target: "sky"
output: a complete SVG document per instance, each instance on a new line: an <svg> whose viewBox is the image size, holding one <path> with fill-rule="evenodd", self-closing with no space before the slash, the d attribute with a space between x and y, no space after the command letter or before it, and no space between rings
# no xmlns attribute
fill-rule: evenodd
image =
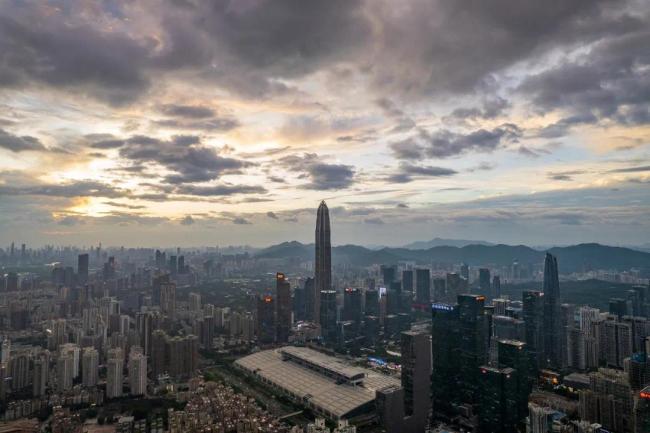
<svg viewBox="0 0 650 433"><path fill-rule="evenodd" d="M331 211L333 244L402 245L435 237L473 239L509 244L562 245L585 242L627 245L650 244L650 5L647 1L585 0L467 0L240 0L28 1L0 1L0 247L14 241L28 244L142 246L266 245L290 240L313 241L317 205L325 199Z"/></svg>

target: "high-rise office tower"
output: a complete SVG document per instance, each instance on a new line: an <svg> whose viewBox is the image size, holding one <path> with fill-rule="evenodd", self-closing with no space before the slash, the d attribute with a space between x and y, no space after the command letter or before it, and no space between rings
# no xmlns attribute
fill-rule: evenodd
<svg viewBox="0 0 650 433"><path fill-rule="evenodd" d="M379 292L375 289L368 289L365 293L365 316L380 316Z"/></svg>
<svg viewBox="0 0 650 433"><path fill-rule="evenodd" d="M650 385L639 392L639 394L634 411L635 425L635 433L644 433L650 431Z"/></svg>
<svg viewBox="0 0 650 433"><path fill-rule="evenodd" d="M431 336L424 332L412 331L406 331L401 334L401 352L402 358L401 384L404 391L404 414L408 417L407 424L410 432L423 432L427 425L431 406L430 389L430 382L432 362Z"/></svg>
<svg viewBox="0 0 650 433"><path fill-rule="evenodd" d="M467 264L463 263L462 263L460 267L460 276L466 280L469 280L469 267Z"/></svg>
<svg viewBox="0 0 650 433"><path fill-rule="evenodd" d="M146 393L147 379L147 358L143 353L141 348L137 346L132 347L129 355L128 368L130 392L131 395L143 395Z"/></svg>
<svg viewBox="0 0 650 433"><path fill-rule="evenodd" d="M431 298L431 280L430 273L429 269L416 269L416 285L415 298L416 304L425 305L429 305Z"/></svg>
<svg viewBox="0 0 650 433"><path fill-rule="evenodd" d="M451 302L456 302L456 296L460 294L466 293L467 287L467 280L462 277L457 273L446 273L446 286L447 296Z"/></svg>
<svg viewBox="0 0 650 433"><path fill-rule="evenodd" d="M398 281L392 281L387 289L386 296L386 311L387 315L396 315L402 312L402 300L401 283Z"/></svg>
<svg viewBox="0 0 650 433"><path fill-rule="evenodd" d="M155 276L154 277L152 283L152 302L156 305L161 305L161 297L162 285L165 284L170 283L170 275L167 273Z"/></svg>
<svg viewBox="0 0 650 433"><path fill-rule="evenodd" d="M377 409L380 423L387 433L419 433L424 432L428 425L431 404L430 387L430 380L432 361L431 336L425 332L415 331L401 332L401 357L402 361L401 386L390 386L377 391Z"/></svg>
<svg viewBox="0 0 650 433"><path fill-rule="evenodd" d="M82 284L86 283L88 281L89 269L89 254L79 254L78 257L78 263L77 272L79 283Z"/></svg>
<svg viewBox="0 0 650 433"><path fill-rule="evenodd" d="M384 287L389 288L392 282L396 281L397 277L396 276L397 270L395 266L383 265L380 268L381 273Z"/></svg>
<svg viewBox="0 0 650 433"><path fill-rule="evenodd" d="M178 271L178 265L177 256L175 255L170 255L169 260L168 269L172 276L173 275L177 275Z"/></svg>
<svg viewBox="0 0 650 433"><path fill-rule="evenodd" d="M477 379L481 392L477 397L479 402L478 407L479 432L484 433L509 433L519 431L516 429L517 421L517 411L511 409L516 406L516 387L515 370L509 367L503 368L499 368L481 365Z"/></svg>
<svg viewBox="0 0 650 433"><path fill-rule="evenodd" d="M414 286L414 273L412 269L402 270L402 290L406 292L413 292Z"/></svg>
<svg viewBox="0 0 650 433"><path fill-rule="evenodd" d="M537 291L525 291L522 293L523 311L522 311L525 329L525 341L527 346L527 350L536 364L532 367L536 370L544 365L544 293Z"/></svg>
<svg viewBox="0 0 650 433"><path fill-rule="evenodd" d="M185 268L186 268L185 264L185 260L183 255L179 255L181 256L178 256L178 261L177 272L178 274L182 274L185 273Z"/></svg>
<svg viewBox="0 0 650 433"><path fill-rule="evenodd" d="M447 293L446 278L433 278L433 293L432 297L434 302L446 302L450 300L447 297Z"/></svg>
<svg viewBox="0 0 650 433"><path fill-rule="evenodd" d="M306 294L304 286L298 286L294 287L292 303L293 311L293 317L295 322L299 322L307 320L306 311Z"/></svg>
<svg viewBox="0 0 650 433"><path fill-rule="evenodd" d="M290 284L283 273L278 272L276 275L276 322L277 326L276 339L277 343L284 343L288 342L290 332L292 323L291 293Z"/></svg>
<svg viewBox="0 0 650 433"><path fill-rule="evenodd" d="M513 411L517 423L523 426L523 422L528 412L528 398L532 390L531 369L531 361L526 349L526 343L515 340L500 340L498 343L498 364L499 368L510 368L514 369L515 389L515 395L508 396L514 404L507 409Z"/></svg>
<svg viewBox="0 0 650 433"><path fill-rule="evenodd" d="M479 268L479 287L482 293L489 295L491 294L491 281L490 270L486 268Z"/></svg>
<svg viewBox="0 0 650 433"><path fill-rule="evenodd" d="M362 293L360 289L356 288L346 288L344 291L342 319L346 321L353 321L358 324L361 322L362 316Z"/></svg>
<svg viewBox="0 0 650 433"><path fill-rule="evenodd" d="M315 292L315 280L309 276L304 283L304 292L305 304L304 308L305 312L305 320L317 323L318 320L319 310L315 310L317 302L316 303L315 297L320 294Z"/></svg>
<svg viewBox="0 0 650 433"><path fill-rule="evenodd" d="M275 340L276 327L275 314L275 299L269 295L262 296L257 299L257 322L258 342L261 344L272 344Z"/></svg>
<svg viewBox="0 0 650 433"><path fill-rule="evenodd" d="M632 292L628 297L632 305L632 314L637 317L643 317L650 318L650 284L646 286L641 285L633 286L631 292Z"/></svg>
<svg viewBox="0 0 650 433"><path fill-rule="evenodd" d="M433 408L435 413L451 414L453 405L459 401L459 388L457 384L460 379L460 372L458 361L460 346L459 319L459 309L458 305L435 303L432 306L432 346L435 348L432 353L432 396Z"/></svg>
<svg viewBox="0 0 650 433"><path fill-rule="evenodd" d="M562 366L562 356L561 349L562 345L561 332L561 315L560 294L558 270L557 259L547 252L545 259L543 287L544 297L544 357L546 361L546 365L554 368L558 368Z"/></svg>
<svg viewBox="0 0 650 433"><path fill-rule="evenodd" d="M324 290L320 292L320 318L319 322L321 327L321 335L326 343L335 343L337 339L337 314L336 295L336 291L330 290Z"/></svg>
<svg viewBox="0 0 650 433"><path fill-rule="evenodd" d="M118 348L108 350L107 368L106 395L108 399L120 397L122 396L123 379L123 366L124 362L122 349Z"/></svg>
<svg viewBox="0 0 650 433"><path fill-rule="evenodd" d="M501 284L500 277L499 275L495 275L492 280L492 294L493 298L499 298L501 295Z"/></svg>
<svg viewBox="0 0 650 433"><path fill-rule="evenodd" d="M628 303L625 299L619 298L611 298L609 301L609 313L613 315L617 316L618 320L621 320L623 316L628 315Z"/></svg>
<svg viewBox="0 0 650 433"><path fill-rule="evenodd" d="M459 320L459 358L455 361L459 364L460 372L460 379L458 384L463 402L469 403L477 401L479 390L478 383L479 367L486 364L488 360L489 328L488 317L485 312L485 296L479 295L466 294L458 296Z"/></svg>
<svg viewBox="0 0 650 433"><path fill-rule="evenodd" d="M314 288L315 292L314 303L314 312L321 312L320 303L321 298L320 293L323 291L330 291L332 287L331 282L331 241L329 212L326 203L322 201L317 212L317 218L315 234L315 281ZM315 314L315 319L320 321L320 314Z"/></svg>
<svg viewBox="0 0 650 433"><path fill-rule="evenodd" d="M160 287L160 303L162 312L170 317L174 317L176 308L176 283L162 283Z"/></svg>
<svg viewBox="0 0 650 433"><path fill-rule="evenodd" d="M98 351L94 348L90 347L86 347L83 352L82 359L82 380L83 386L88 387L96 386L98 381L99 357Z"/></svg>

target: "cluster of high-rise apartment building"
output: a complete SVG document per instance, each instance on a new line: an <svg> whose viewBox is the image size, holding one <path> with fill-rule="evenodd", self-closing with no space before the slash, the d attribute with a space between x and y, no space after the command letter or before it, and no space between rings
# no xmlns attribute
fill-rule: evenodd
<svg viewBox="0 0 650 433"><path fill-rule="evenodd" d="M49 277L22 278L10 272L3 277L0 358L0 401L6 421L31 416L46 409L108 404L117 399L152 399L174 390L187 409L164 414L168 431L217 431L221 422L252 432L262 423L280 431L289 431L276 418L220 385L196 385L202 353L204 363L216 353L246 355L234 363L236 369L261 387L338 424L333 430L343 432L373 425L390 433L436 431L563 433L650 432L650 286L637 285L609 301L607 308L563 303L557 258L547 253L544 263L526 267L516 263L505 271L488 264L441 266L414 262L378 263L350 273L344 263L334 275L329 209L323 201L317 211L313 265L296 275L276 271L272 288L255 286L255 279L243 277L254 269L254 260L247 253L205 257L198 253L175 250L122 251L110 255L100 247L76 255L76 266L52 264ZM512 297L501 285L534 273L543 277L539 291L533 286ZM156 433L164 427L156 420L142 423L125 416L121 424L126 432ZM225 275L236 275L226 296L202 289L195 282L221 281ZM57 426L78 425L73 413L57 410ZM12 255L30 263L37 257L24 248ZM307 427L309 431L326 431L329 427L318 421ZM177 389L194 384L187 395ZM225 395L240 405L226 404Z"/></svg>
<svg viewBox="0 0 650 433"><path fill-rule="evenodd" d="M270 345L304 340L299 330L310 322L318 329L311 340L344 352L360 354L359 348L371 348L380 341L389 344L401 341L402 386L377 391L378 416L388 431L424 431L425 426L440 424L463 431L494 432L608 431L647 432L647 387L650 383L650 287L646 285L633 286L622 298L611 298L608 311L562 303L557 258L548 253L544 259L542 290L523 290L520 300L501 295L501 278L485 266L473 271L477 278L471 283L469 265L461 264L458 272L434 275L430 268L408 264L379 266L377 278L366 278L365 287L345 287L338 291L332 286L331 265L330 220L325 203L321 203L317 213L314 275L293 289L293 299L285 274L277 274L276 294L268 293L257 300L257 316L260 342ZM430 313L429 373L414 374L407 354L412 352L408 331L414 323ZM567 388L575 403L574 413L562 413L544 392L557 393ZM428 409L415 428L412 414L414 400ZM286 310L293 306L294 332L286 334L292 322ZM539 413L552 414L553 422L539 422ZM537 389L544 398L529 403L529 398ZM414 385L424 385L427 391L414 392ZM415 384L408 377L418 377Z"/></svg>

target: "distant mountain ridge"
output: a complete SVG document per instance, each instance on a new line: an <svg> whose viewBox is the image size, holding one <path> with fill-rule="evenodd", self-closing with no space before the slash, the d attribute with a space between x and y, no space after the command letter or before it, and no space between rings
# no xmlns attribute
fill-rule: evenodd
<svg viewBox="0 0 650 433"><path fill-rule="evenodd" d="M346 263L358 266L368 266L374 264L389 264L401 261L412 261L419 264L442 263L454 264L464 262L471 266L485 265L508 266L517 260L521 263L542 263L545 252L522 245L515 246L499 244L493 245L438 246L427 249L385 248L374 250L355 245L345 245L332 247L332 260L334 264ZM550 248L549 252L558 258L560 273L582 272L587 267L594 269L609 269L621 271L636 268L650 272L650 253L627 248L606 246L595 243L589 243L571 246ZM254 257L263 258L314 260L314 245L291 241L268 247L257 252Z"/></svg>
<svg viewBox="0 0 650 433"><path fill-rule="evenodd" d="M402 248L413 249L429 249L434 247L443 246L448 246L463 247L469 245L483 245L490 246L495 244L486 241L476 240L450 239L436 237L428 241L417 241L406 245Z"/></svg>

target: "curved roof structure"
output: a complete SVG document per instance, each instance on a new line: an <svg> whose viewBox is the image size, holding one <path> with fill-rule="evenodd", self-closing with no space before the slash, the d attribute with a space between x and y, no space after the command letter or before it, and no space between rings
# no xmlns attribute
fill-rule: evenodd
<svg viewBox="0 0 650 433"><path fill-rule="evenodd" d="M235 362L237 366L267 384L282 391L296 401L309 407L316 412L331 419L349 418L372 408L372 404L375 399L376 391L391 386L400 386L400 380L371 370L351 366L336 358L308 348L286 346L281 348L263 351L243 357Z"/></svg>

